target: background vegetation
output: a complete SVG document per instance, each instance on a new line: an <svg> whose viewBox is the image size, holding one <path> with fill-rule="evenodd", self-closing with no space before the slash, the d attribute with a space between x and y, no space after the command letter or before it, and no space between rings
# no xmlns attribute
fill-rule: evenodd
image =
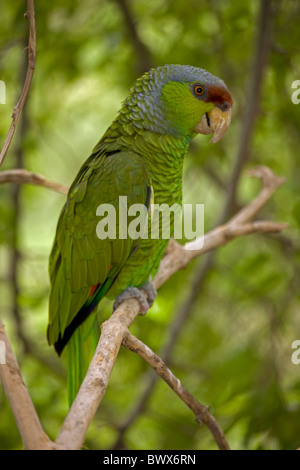
<svg viewBox="0 0 300 470"><path fill-rule="evenodd" d="M263 217L288 223L290 227L279 236L259 235L239 239L214 253L198 260L163 285L153 308L133 325L131 331L152 348L167 358L168 365L198 400L211 406L233 449L296 449L300 444L300 367L291 363L292 342L300 337L299 294L300 276L299 256L300 194L299 135L300 107L291 103L292 82L300 78L300 3L295 0L262 1L146 0L54 0L50 2L36 2L37 42L37 61L32 87L15 137L2 169L24 168L66 185L71 183L79 168L112 120L134 79L150 67L170 63L188 64L205 68L224 79L232 92L235 101L232 124L225 138L218 145L211 145L205 136L196 139L186 160L184 175L184 201L204 203L206 231L252 198L258 191L258 183L247 178L245 169L265 164L287 180L264 209ZM49 286L47 264L58 217L66 196L39 187L10 185L0 186L0 313L18 358L22 372L45 430L54 440L68 409L64 363L47 344L46 333ZM172 449L215 449L215 443L205 427L199 428L190 412L162 381L155 381L145 362L126 350L121 350L103 403L88 433L85 444L87 448ZM22 89L26 67L27 23L23 17L26 1L1 1L0 38L0 79L6 82L6 105L0 105L0 145L4 142L13 108ZM0 449L20 449L22 443L6 398L0 386ZM111 305L108 301L101 304L101 319L109 316Z"/></svg>

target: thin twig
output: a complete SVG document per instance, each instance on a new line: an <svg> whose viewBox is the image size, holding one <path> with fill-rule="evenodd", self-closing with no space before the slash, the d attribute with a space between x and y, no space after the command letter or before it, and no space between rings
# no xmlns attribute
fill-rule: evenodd
<svg viewBox="0 0 300 470"><path fill-rule="evenodd" d="M190 293L188 297L173 320L168 326L168 338L159 355L164 362L168 363L169 361L174 344L179 334L182 330L182 326L190 311L195 300L199 287L203 281L207 273L211 267L211 257L206 255L200 267L191 281ZM122 448L124 434L125 434L127 430L143 411L159 378L158 374L154 374L152 370L149 370L144 382L145 384L145 388L138 400L135 401L134 407L123 423L118 428L118 435L111 449L118 449ZM172 239L168 246L168 250L172 251L172 244L173 240Z"/></svg>
<svg viewBox="0 0 300 470"><path fill-rule="evenodd" d="M0 155L0 167L3 162L12 140L18 121L26 100L30 87L35 67L36 47L36 30L35 21L34 0L27 0L27 11L24 16L29 22L29 30L28 53L28 63L27 72L23 88L18 102L13 111L11 125L9 130Z"/></svg>
<svg viewBox="0 0 300 470"><path fill-rule="evenodd" d="M68 194L68 187L52 181L46 179L43 175L36 173L30 172L24 169L15 169L11 170L4 171L0 173L0 184L11 183L16 183L18 184L23 183L35 185L44 187L63 194Z"/></svg>
<svg viewBox="0 0 300 470"><path fill-rule="evenodd" d="M20 197L20 186L15 184L10 186L10 191L12 207L11 238L11 245L9 251L9 261L7 271L11 286L12 300L11 304L12 315L14 319L16 331L16 335L19 343L23 346L23 351L27 353L27 346L28 342L22 326L22 320L20 302L20 283L19 274L20 260L22 256L19 247L19 237L20 221L22 217L22 207ZM15 148L15 159L14 166L22 169L24 161L24 147L23 143L29 124L29 118L26 105L20 117L19 130L17 137L17 142ZM27 60L24 54L20 67L20 79L21 87L25 80L27 72ZM26 47L26 41L24 38L23 42L23 46Z"/></svg>
<svg viewBox="0 0 300 470"><path fill-rule="evenodd" d="M129 332L128 330L121 344L125 347L136 353L146 361L155 371L174 391L185 404L192 410L196 417L196 421L200 424L205 423L212 433L215 440L221 450L230 450L230 448L223 431L218 423L209 411L209 407L201 404L197 401L183 385L180 381L171 371L166 365L162 359L158 356L147 346Z"/></svg>

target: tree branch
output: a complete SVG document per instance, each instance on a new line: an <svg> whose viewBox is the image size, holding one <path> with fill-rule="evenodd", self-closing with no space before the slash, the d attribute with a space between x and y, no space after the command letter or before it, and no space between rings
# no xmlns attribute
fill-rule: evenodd
<svg viewBox="0 0 300 470"><path fill-rule="evenodd" d="M131 299L122 303L106 322L102 326L102 332L94 356L82 385L63 424L56 443L51 442L44 432L41 426L27 390L23 382L19 368L1 323L0 336L5 341L7 353L6 364L0 368L1 378L16 419L22 437L26 448L49 448L80 449L91 421L98 408L105 393L113 366L124 338L128 335L128 328L139 313L139 304L137 300ZM157 275L154 280L155 287L159 287L179 269L183 268L195 257L224 244L236 237L251 233L280 231L287 225L265 221L252 221L252 219L273 194L277 187L283 183L283 179L277 178L268 168L263 167L251 173L261 178L263 186L258 196L248 206L244 208L226 224L215 229L205 235L203 248L197 248L198 241L188 243L183 247L171 240L166 254L162 261ZM223 442L222 433L214 418L208 418L203 406L199 404L202 411L206 417L203 421L210 429L219 445L227 445ZM191 244L197 249L191 250ZM144 344L144 351L148 350Z"/></svg>
<svg viewBox="0 0 300 470"><path fill-rule="evenodd" d="M10 280L12 299L12 313L15 323L17 338L23 346L24 353L27 349L27 341L22 326L22 320L20 304L20 287L19 276L20 260L22 256L19 247L19 234L20 222L22 218L21 189L19 185L13 184L10 189L12 208L11 235L11 245L9 250L8 277ZM24 160L24 151L23 140L29 126L29 117L27 111L27 107L25 106L20 117L19 130L17 137L17 143L15 147L15 167L23 168ZM24 54L20 66L20 87L24 83L27 72L27 60ZM23 43L23 47L26 47L26 41L24 38Z"/></svg>
<svg viewBox="0 0 300 470"><path fill-rule="evenodd" d="M52 442L44 431L41 425L37 414L27 389L23 381L20 370L3 325L0 320L0 339L5 345L5 364L0 364L0 378L6 394L10 403L15 419L25 447L25 449L50 449L54 447Z"/></svg>
<svg viewBox="0 0 300 470"><path fill-rule="evenodd" d="M63 194L68 194L68 187L52 181L47 180L43 175L36 173L30 172L24 169L18 169L8 170L0 173L0 184L11 183L18 183L16 184L25 183L44 187Z"/></svg>
<svg viewBox="0 0 300 470"><path fill-rule="evenodd" d="M128 328L135 319L139 312L139 302L135 299L130 299L120 305L113 313L109 319L101 325L101 335L93 358L85 378L66 418L64 422L56 442L59 445L68 449L80 449L84 441L85 435L105 393L112 370L124 337Z"/></svg>
<svg viewBox="0 0 300 470"><path fill-rule="evenodd" d="M136 353L146 361L155 371L174 391L185 404L192 410L196 417L196 421L200 424L205 423L210 430L216 442L221 450L230 450L230 448L223 431L216 420L209 411L209 407L201 404L196 400L182 384L178 378L173 374L160 357L155 354L151 349L134 336L127 330L124 338L122 344L124 347Z"/></svg>
<svg viewBox="0 0 300 470"><path fill-rule="evenodd" d="M18 366L1 323L0 336L5 341L7 353L7 362L0 370L2 380L26 448L51 448L80 449L91 421L98 408L105 393L113 366L124 338L128 333L128 328L139 313L139 304L137 300L131 299L122 303L106 322L102 326L102 332L94 356L82 385L64 422L58 437L56 443L51 442L42 429L27 390L24 384ZM266 221L252 221L255 215L269 199L277 188L283 183L283 179L276 177L266 166L252 171L253 176L261 178L263 186L258 196L227 223L213 230L204 236L204 245L198 248L199 240L188 243L183 247L174 241L170 241L166 254L161 263L159 271L154 280L154 284L158 288L178 270L184 267L194 258L204 253L227 243L234 238L251 233L269 232L273 233L282 230L287 225ZM213 434L218 444L222 441L219 426L214 419L202 419L211 430L215 429ZM217 440L214 432L219 436ZM200 409L204 412L205 407Z"/></svg>
<svg viewBox="0 0 300 470"><path fill-rule="evenodd" d="M262 232L265 233L276 233L281 231L287 227L287 224L265 221L257 221L253 222L253 219L274 193L279 186L283 184L284 179L276 177L268 167L260 167L251 171L251 176L259 177L262 181L263 186L258 196L247 206L242 209L227 223L219 226L207 233L204 237L204 241L201 239L197 239L182 246L173 240L171 240L165 255L161 262L159 270L154 280L155 287L158 288L177 271L186 267L191 260L218 247L226 244L233 239L239 236Z"/></svg>
<svg viewBox="0 0 300 470"><path fill-rule="evenodd" d="M26 100L30 87L35 67L36 45L36 30L35 21L34 0L27 0L27 11L24 16L29 22L29 30L28 53L28 65L27 72L23 88L18 102L13 111L12 118L12 122L2 149L0 156L0 167L3 162L12 140L18 121Z"/></svg>
<svg viewBox="0 0 300 470"><path fill-rule="evenodd" d="M122 343L129 327L139 313L139 305L137 300L131 299L122 303L107 321L103 323L100 339L94 356L80 389L64 422L56 443L63 447L73 449L81 448L90 423L104 396L112 369ZM276 232L286 228L285 224L275 223L264 221L251 221L262 206L262 202L266 203L278 186L282 184L283 180L276 177L269 169L261 167L256 175L262 178L263 188L255 200L249 204L248 209L244 208L230 221L205 235L203 248L190 250L193 243L193 248L197 248L198 240L189 243L182 247L174 241L170 242L167 252L161 263L158 273L154 279L154 284L157 289L178 270L183 268L194 258L208 251L228 243L232 239L249 233L268 232Z"/></svg>

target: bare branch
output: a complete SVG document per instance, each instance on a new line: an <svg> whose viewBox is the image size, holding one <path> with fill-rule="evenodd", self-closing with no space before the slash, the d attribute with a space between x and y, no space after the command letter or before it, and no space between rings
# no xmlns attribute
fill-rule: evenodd
<svg viewBox="0 0 300 470"><path fill-rule="evenodd" d="M157 289L160 286L173 274L180 269L184 268L191 260L218 247L226 244L233 239L240 236L258 232L269 233L276 233L282 231L288 225L280 223L265 221L253 222L252 220L255 216L267 202L276 190L284 181L284 179L276 177L268 167L260 167L251 172L251 176L256 176L261 178L263 186L259 194L250 204L239 211L228 223L219 226L204 235L204 240L197 239L182 246L173 240L170 242L170 246L161 262L159 270L154 280L154 284Z"/></svg>
<svg viewBox="0 0 300 470"><path fill-rule="evenodd" d="M29 30L28 53L28 65L27 72L23 88L19 99L17 104L14 109L12 116L12 122L2 150L0 154L0 167L3 162L12 140L18 121L26 100L30 87L35 67L36 45L36 30L35 21L34 0L27 0L27 11L24 16L29 22Z"/></svg>
<svg viewBox="0 0 300 470"><path fill-rule="evenodd" d="M182 384L179 379L175 376L162 360L159 356L158 356L147 346L139 340L128 331L126 332L122 345L126 348L136 353L146 361L156 372L174 391L179 397L194 413L199 424L205 423L212 433L213 436L218 445L221 450L230 450L230 448L223 431L215 419L209 411L209 407L203 405L198 402Z"/></svg>
<svg viewBox="0 0 300 470"><path fill-rule="evenodd" d="M95 355L88 370L87 375L66 419L56 442L59 446L70 449L77 449L81 447L90 423L105 393L110 375L121 345L140 354L172 388L195 414L199 424L205 423L211 431L217 443L221 449L229 449L229 446L219 425L206 406L202 405L196 400L164 364L162 360L145 345L130 334L128 328L137 315L139 308L138 302L133 299L123 303L102 326L102 331Z"/></svg>
<svg viewBox="0 0 300 470"><path fill-rule="evenodd" d="M58 446L54 445L44 431L41 425L37 414L27 389L23 381L19 367L16 359L8 339L3 325L0 320L0 340L4 342L5 346L5 364L0 364L0 375L1 381L15 417L16 423L21 434L24 445L26 449L50 449L54 447L58 448Z"/></svg>
<svg viewBox="0 0 300 470"><path fill-rule="evenodd" d="M102 332L94 356L82 385L64 422L55 445L51 442L42 429L32 403L22 379L15 357L10 352L7 356L7 365L1 369L1 378L3 382L23 439L27 448L39 447L43 441L44 448L80 449L91 421L98 408L105 393L113 366L124 338L128 333L128 328L139 313L139 304L137 300L132 299L123 302L107 321L102 326ZM283 181L274 176L270 169L260 168L255 175L262 178L263 187L257 198L226 224L206 234L203 247L196 250L189 250L190 243L183 247L171 240L158 273L154 280L156 287L160 286L179 269L187 265L190 260L212 249L225 244L236 237L251 233L280 231L286 225L265 221L255 221L251 220ZM220 432L218 423L213 419L203 420L214 434ZM12 350L2 327L1 334L7 345L7 351ZM30 420L34 420L32 425L36 433L28 437L28 429L32 430Z"/></svg>
<svg viewBox="0 0 300 470"><path fill-rule="evenodd" d="M82 445L90 423L105 393L109 378L120 347L130 325L138 315L139 307L137 300L131 299L122 303L109 319L102 326L102 331L96 351L80 389L67 417L64 422L56 443L64 448L79 449ZM230 221L226 224L208 233L205 237L204 246L197 250L187 249L188 243L184 248L172 240L161 263L159 271L154 280L155 287L159 287L179 269L183 268L194 258L208 251L225 244L235 237L251 233L274 231L282 230L287 225L263 221L252 222L251 218L255 215L261 206L261 201L267 202L282 181L277 179L270 170L261 168L261 175L270 175L267 179L262 178L263 184L268 182L267 187L263 186L262 190L255 200L250 204L251 208L248 212L249 221L244 215L242 224ZM245 213L243 208L241 213Z"/></svg>
<svg viewBox="0 0 300 470"><path fill-rule="evenodd" d="M0 184L11 183L25 183L44 187L63 194L68 194L68 187L52 181L47 180L43 175L36 173L30 172L24 169L14 169L10 170L4 171L0 173Z"/></svg>

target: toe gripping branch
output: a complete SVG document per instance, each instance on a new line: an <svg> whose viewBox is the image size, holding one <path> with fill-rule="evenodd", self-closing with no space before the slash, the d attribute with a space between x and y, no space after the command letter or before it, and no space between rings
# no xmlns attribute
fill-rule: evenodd
<svg viewBox="0 0 300 470"><path fill-rule="evenodd" d="M152 282L149 281L143 285L140 289L136 287L129 287L124 290L115 300L113 307L114 312L120 304L126 300L134 298L138 300L140 304L140 313L143 315L151 308L157 295L157 292Z"/></svg>

